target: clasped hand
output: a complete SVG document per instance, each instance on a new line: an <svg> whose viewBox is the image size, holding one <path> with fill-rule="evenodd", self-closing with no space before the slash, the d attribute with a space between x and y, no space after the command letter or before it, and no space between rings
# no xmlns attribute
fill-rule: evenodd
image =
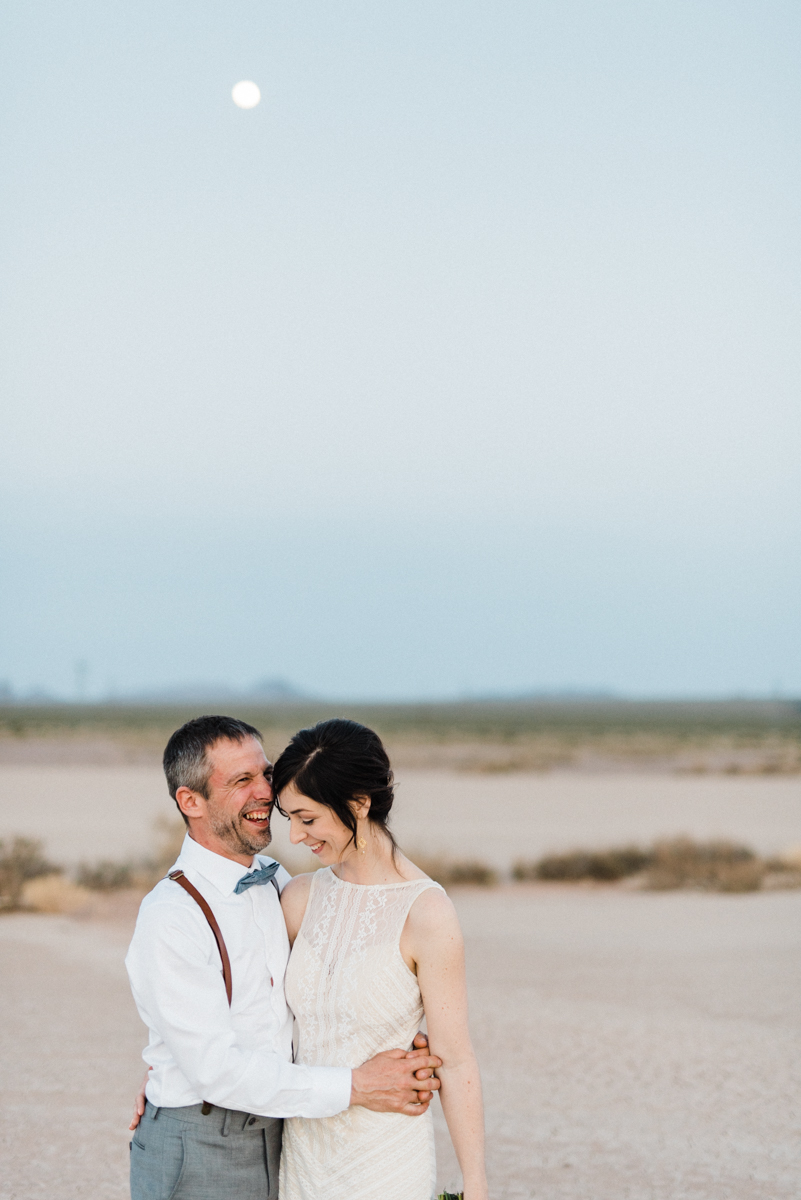
<svg viewBox="0 0 801 1200"><path fill-rule="evenodd" d="M434 1071L443 1065L440 1059L427 1053L428 1040L425 1034L418 1032L413 1041L414 1049L406 1053L399 1049L381 1053L354 1070L350 1103L378 1111L402 1112L408 1115L420 1115L427 1110L435 1090L439 1089L441 1083L434 1075ZM129 1130L135 1130L145 1112L145 1090L149 1074L149 1067L136 1098Z"/></svg>
<svg viewBox="0 0 801 1200"><path fill-rule="evenodd" d="M418 1033L413 1041L414 1049L408 1052L393 1050L380 1053L353 1071L351 1105L357 1105L377 1111L401 1112L411 1116L421 1115L427 1111L434 1092L440 1088L440 1082L433 1072L442 1066L442 1060L428 1053L428 1040L425 1034Z"/></svg>

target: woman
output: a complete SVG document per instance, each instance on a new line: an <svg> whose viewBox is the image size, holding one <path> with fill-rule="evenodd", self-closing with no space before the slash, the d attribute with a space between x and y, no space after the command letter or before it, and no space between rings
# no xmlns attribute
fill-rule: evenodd
<svg viewBox="0 0 801 1200"><path fill-rule="evenodd" d="M335 719L298 732L275 764L274 788L280 810L291 821L291 842L307 846L324 869L296 877L283 889L282 904L293 949L286 977L287 1000L296 1017L297 1062L355 1067L378 1052L405 1045L410 1048L424 1014L432 1053L442 1058L440 1099L464 1179L464 1200L487 1200L480 1077L468 1030L463 944L454 908L444 891L400 852L387 825L393 801L393 774L378 734L352 721ZM432 1115L410 1116L352 1107L332 1118L285 1120L280 1186L281 1200L428 1200L436 1189Z"/></svg>

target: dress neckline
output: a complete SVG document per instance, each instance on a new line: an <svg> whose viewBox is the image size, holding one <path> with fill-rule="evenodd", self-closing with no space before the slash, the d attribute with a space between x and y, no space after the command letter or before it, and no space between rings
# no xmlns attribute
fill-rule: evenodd
<svg viewBox="0 0 801 1200"><path fill-rule="evenodd" d="M333 871L333 867L323 868L329 871L332 878L338 883L346 887L366 889L377 888L387 889L390 888L399 888L424 883L433 883L437 886L434 881L427 877L411 880L403 880L397 883L379 884L359 884L344 880L337 876Z"/></svg>

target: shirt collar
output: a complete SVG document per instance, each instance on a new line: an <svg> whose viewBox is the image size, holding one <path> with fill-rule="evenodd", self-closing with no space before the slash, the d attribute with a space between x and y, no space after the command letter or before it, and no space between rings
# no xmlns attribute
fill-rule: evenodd
<svg viewBox="0 0 801 1200"><path fill-rule="evenodd" d="M264 856L254 855L251 866L245 866L204 847L192 839L187 832L176 865L182 867L188 866L199 873L224 895L232 894L239 881L247 874L272 860Z"/></svg>

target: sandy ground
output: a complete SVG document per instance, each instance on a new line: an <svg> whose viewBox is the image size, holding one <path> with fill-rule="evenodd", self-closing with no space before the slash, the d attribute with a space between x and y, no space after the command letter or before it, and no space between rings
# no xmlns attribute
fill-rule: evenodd
<svg viewBox="0 0 801 1200"><path fill-rule="evenodd" d="M516 857L535 858L546 852L577 847L603 847L633 840L646 843L659 836L686 833L698 837L726 837L740 839L762 853L773 854L801 841L801 777L674 776L654 774L587 775L563 772L478 776L449 770L400 770L393 827L406 850L453 858L480 857L505 872ZM0 765L0 838L16 833L41 838L52 861L71 865L83 859L132 859L151 853L155 844L154 823L158 817L177 818L159 769L145 766ZM275 817L276 852L292 870L308 869L313 860L307 852L290 848L284 820Z"/></svg>
<svg viewBox="0 0 801 1200"><path fill-rule="evenodd" d="M688 893L642 894L607 888L522 887L453 892L466 935L474 1036L485 1080L491 1195L496 1200L788 1200L799 1195L801 987L801 892L716 896ZM122 962L132 923L133 897L99 902L94 917L82 919L21 914L0 918L0 1196L5 1200L123 1200L127 1195L127 1122L144 1034L129 995ZM452 1157L437 1111L441 1184L458 1182Z"/></svg>
<svg viewBox="0 0 801 1200"><path fill-rule="evenodd" d="M474 1037L485 1077L492 1200L787 1200L800 1194L801 892L724 896L627 892L621 889L520 886L453 892L466 933ZM134 896L96 900L93 914L74 918L21 914L0 916L0 1196L5 1200L122 1200L127 1194L128 1117L145 1036L129 995L122 963L135 912ZM483 858L504 871L514 859L575 846L601 846L680 833L738 838L767 854L801 841L801 780L797 777L693 777L559 773L483 776L410 768L400 772L395 828L405 847L432 855ZM155 819L176 815L159 771L146 765L0 765L0 838L16 833L42 838L51 859L67 864L104 857L131 860L153 852ZM441 1184L457 1184L454 1161L438 1114ZM308 868L310 855L290 849L279 821L274 849L294 869Z"/></svg>

